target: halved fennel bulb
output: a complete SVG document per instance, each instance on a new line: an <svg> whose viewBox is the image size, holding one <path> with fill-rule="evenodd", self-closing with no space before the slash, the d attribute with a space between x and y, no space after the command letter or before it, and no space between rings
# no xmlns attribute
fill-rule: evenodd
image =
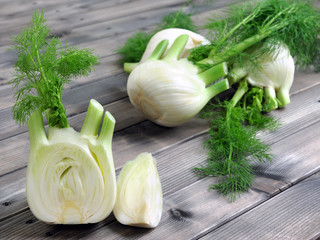
<svg viewBox="0 0 320 240"><path fill-rule="evenodd" d="M44 128L42 114L38 111L34 112L28 122L30 141L30 156L27 171L27 198L29 206L33 214L39 219L45 222L59 224L69 224L92 223L99 222L108 216L112 210L114 205L116 194L116 182L114 166L111 145L115 121L111 114L106 112L104 118L100 134L101 135L97 136L98 131L103 114L103 107L94 100L91 99L86 118L80 134L72 128L60 128L49 127L48 138Z"/></svg>
<svg viewBox="0 0 320 240"><path fill-rule="evenodd" d="M113 211L114 215L119 222L125 225L128 225L147 228L154 228L159 224L162 214L162 209L163 199L160 179L156 167L156 162L150 153L140 153L135 160L127 162L122 169L117 181L117 199Z"/></svg>
<svg viewBox="0 0 320 240"><path fill-rule="evenodd" d="M163 59L160 59L169 41L164 40L159 43L147 61L138 65L130 74L127 83L127 90L130 100L134 107L140 111L150 120L160 125L170 127L177 126L182 124L198 114L211 98L229 88L228 80L224 79L211 85L211 83L226 75L228 70L226 63L222 63L202 73L198 74L198 68L186 59L178 59L186 44L189 38L188 35L181 35L174 42Z"/></svg>

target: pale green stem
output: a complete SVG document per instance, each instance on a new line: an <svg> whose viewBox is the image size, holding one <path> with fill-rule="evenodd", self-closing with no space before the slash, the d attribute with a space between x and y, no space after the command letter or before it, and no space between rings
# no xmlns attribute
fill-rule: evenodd
<svg viewBox="0 0 320 240"><path fill-rule="evenodd" d="M111 147L113 135L115 124L115 120L111 113L107 111L105 113L103 122L98 140L102 145Z"/></svg>
<svg viewBox="0 0 320 240"><path fill-rule="evenodd" d="M139 63L124 63L124 69L126 73L131 73L135 67L139 65Z"/></svg>
<svg viewBox="0 0 320 240"><path fill-rule="evenodd" d="M240 43L239 43L232 47L212 57L212 61L215 65L216 64L226 61L231 57L242 52L246 49L257 43L266 37L264 34L257 34L253 36L248 38Z"/></svg>
<svg viewBox="0 0 320 240"><path fill-rule="evenodd" d="M169 43L169 40L165 39L163 40L159 43L157 45L153 51L148 59L149 60L159 60L162 56L165 51L166 50Z"/></svg>
<svg viewBox="0 0 320 240"><path fill-rule="evenodd" d="M178 60L188 41L189 37L187 34L183 34L176 38L172 45L167 52L164 58L164 60Z"/></svg>
<svg viewBox="0 0 320 240"><path fill-rule="evenodd" d="M224 37L220 39L216 45L219 46L223 43L238 29L242 26L244 25L253 19L256 15L259 10L259 8L256 8L254 12L253 12L245 18L232 29L225 35L224 36ZM209 55L209 58L213 57L216 54L217 48L213 48L215 49L212 49Z"/></svg>
<svg viewBox="0 0 320 240"><path fill-rule="evenodd" d="M30 117L27 124L28 126L29 136L30 144L30 148L32 148L36 147L37 144L42 143L47 141L47 138L46 131L45 131L42 113L39 109L35 111Z"/></svg>
<svg viewBox="0 0 320 240"><path fill-rule="evenodd" d="M284 89L280 88L276 93L277 98L279 101L279 108L281 108L290 103L290 98L289 91L286 89Z"/></svg>
<svg viewBox="0 0 320 240"><path fill-rule="evenodd" d="M204 82L206 86L219 79L227 75L228 73L228 67L226 62L224 62L214 66L207 70L197 75L204 81Z"/></svg>
<svg viewBox="0 0 320 240"><path fill-rule="evenodd" d="M148 60L156 60L160 59L163 54L167 48L169 42L166 38L159 43L158 44L151 54ZM124 63L124 68L125 72L129 73L132 72L135 67L139 65L139 63Z"/></svg>
<svg viewBox="0 0 320 240"><path fill-rule="evenodd" d="M229 89L230 88L229 83L227 79L223 79L223 80L217 82L213 84L206 88L206 90L208 101L217 95Z"/></svg>
<svg viewBox="0 0 320 240"><path fill-rule="evenodd" d="M268 86L264 88L264 108L266 112L269 112L273 110L278 108L279 101L277 100L275 90L272 86Z"/></svg>
<svg viewBox="0 0 320 240"><path fill-rule="evenodd" d="M253 45L257 43L263 39L268 35L265 34L257 34L253 36L246 39L240 43L237 44L220 53L209 58L204 59L198 62L200 64L213 64L215 65L228 60L231 57L242 52Z"/></svg>
<svg viewBox="0 0 320 240"><path fill-rule="evenodd" d="M228 77L229 82L231 85L238 82L240 80L244 78L248 73L248 71L243 67L234 67L228 74L228 75L227 79Z"/></svg>
<svg viewBox="0 0 320 240"><path fill-rule="evenodd" d="M235 107L236 105L239 101L244 95L248 90L248 84L246 79L240 82L236 92L235 93L230 101L232 107Z"/></svg>
<svg viewBox="0 0 320 240"><path fill-rule="evenodd" d="M98 133L100 125L104 110L101 104L95 100L93 99L91 99L89 104L85 119L81 130L81 134L84 135L92 135L96 136Z"/></svg>

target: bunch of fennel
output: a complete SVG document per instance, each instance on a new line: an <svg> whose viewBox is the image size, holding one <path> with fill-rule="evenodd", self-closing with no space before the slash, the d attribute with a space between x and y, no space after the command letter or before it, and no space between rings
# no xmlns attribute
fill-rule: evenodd
<svg viewBox="0 0 320 240"><path fill-rule="evenodd" d="M172 46L167 50L166 39L159 43L147 61L138 64L129 75L127 89L132 104L149 119L163 126L177 126L187 121L201 111L213 96L227 89L229 84L236 90L230 101L223 102L217 106L206 108L202 116L210 120L212 133L221 128L221 133L228 135L228 138L216 139L222 135L210 134L214 139L206 144L209 150L208 163L220 163L196 169L200 175L222 176L222 184L211 186L233 199L236 194L247 190L251 184L253 171L247 163L251 161L248 155L255 156L257 161L265 161L271 159L267 146L255 137L258 129L271 127L276 125L276 121L261 114L284 106L290 102L289 91L293 81L295 65L306 67L314 65L317 69L320 50L318 36L320 28L320 18L319 11L315 9L310 1L277 0L265 0L260 2L240 5L231 8L225 19L212 19L206 26L213 38L211 44L193 48L187 59L179 59L180 54L184 51L186 35L177 37ZM243 135L239 134L241 127L250 127L251 134ZM210 154L215 147L213 143L219 143L221 152L216 154ZM208 113L217 111L217 118ZM218 90L208 95L209 89ZM214 82L219 78L225 78L221 81ZM219 84L224 83L224 90ZM171 40L171 35L166 38ZM243 143L250 144L246 147Z"/></svg>
<svg viewBox="0 0 320 240"><path fill-rule="evenodd" d="M13 118L21 124L27 123L29 132L30 144L30 154L27 171L27 182L26 189L28 204L33 214L39 219L48 223L63 224L93 223L101 221L111 213L116 199L116 180L111 145L115 121L109 112L104 113L103 107L96 100L91 100L88 109L85 120L80 133L69 126L65 109L62 103L63 86L74 77L87 76L93 67L99 62L90 49L62 48L60 40L55 37L50 38L50 29L45 24L46 20L43 13L35 12L28 27L23 29L21 33L13 38L14 44L12 48L17 54L14 77L11 81L15 91L16 102L13 108ZM47 135L44 127L43 114L45 115L49 126ZM104 118L99 136L98 132L103 114Z"/></svg>

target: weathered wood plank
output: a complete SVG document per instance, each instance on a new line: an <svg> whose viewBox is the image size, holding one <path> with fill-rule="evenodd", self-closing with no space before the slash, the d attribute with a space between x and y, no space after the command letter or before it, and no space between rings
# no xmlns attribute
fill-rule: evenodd
<svg viewBox="0 0 320 240"><path fill-rule="evenodd" d="M102 68L95 72L92 77L68 85L68 91L76 96L70 96L68 114L74 127L80 130L89 98L99 98L108 109L119 119L114 144L114 155L118 172L126 160L130 160L142 151L151 151L156 157L165 195L164 215L159 227L154 230L137 229L123 226L116 222L112 216L98 224L83 226L52 226L37 221L28 209L25 194L25 176L27 157L21 161L21 157L28 154L28 136L25 128L17 129L9 120L12 93L7 85L9 65L5 58L13 59L11 55L1 52L4 48L0 48L0 89L0 105L9 103L5 117L0 111L0 123L3 118L5 123L0 125L0 137L4 128L6 134L0 142L0 176L4 166L4 174L0 178L0 238L39 238L52 237L64 239L99 238L117 239L121 238L140 239L180 239L197 238L238 217L250 209L254 212L256 206L263 202L268 203L270 197L279 194L277 197L287 192L279 193L305 178L319 170L319 159L317 155L320 149L319 133L320 126L319 122L320 116L318 99L320 90L317 82L319 75L299 72L302 81L297 82L292 89L294 94L291 105L280 111L275 111L271 114L281 118L283 126L275 132L260 135L262 138L273 145L272 150L276 157L274 163L255 166L257 174L252 190L232 206L213 191L206 191L208 185L217 179L197 179L190 169L198 163L204 163L206 155L201 145L206 138L207 123L194 119L186 125L174 130L158 127L146 120L140 115L135 113L126 97L123 71L116 63L118 56L103 45L108 44L115 48L139 28L151 29L155 23L154 19L147 17L147 13L154 13L157 18L167 9L175 9L179 5L168 1L163 5L151 2L151 6L162 5L158 8L148 6L119 11L120 17L98 16L88 19L92 14L105 13L103 10L108 3L111 9L119 9L121 4L125 5L128 1L106 1L96 0L89 3L84 1L69 1L67 6L59 12L53 13L57 6L65 6L67 2L59 0L51 3L36 1L37 5L52 4L52 13L57 24L57 34L65 34L62 39L69 39L75 44L80 43L82 47L92 47L103 53L103 67L113 65L106 70ZM4 3L12 2L11 6L28 4L29 9L33 9L32 2L23 0L13 1L3 0ZM29 18L30 14L21 7L16 21ZM104 84L102 80L111 79L118 76L123 83L114 85L115 78L110 85ZM80 102L80 107L73 107L73 102L77 102L81 94L85 94L87 102ZM114 24L117 26L104 32L97 32L106 24ZM297 228L301 227L306 234L306 222L295 223L292 225ZM75 21L72 30L67 26L60 25L69 23L73 17ZM79 18L78 14L87 11L84 19ZM319 237L314 230L308 237ZM121 23L127 20L133 25L125 24L121 29ZM292 223L294 215L286 215ZM66 12L70 13L67 19L62 19ZM138 4L149 1L141 0L134 3ZM199 18L203 18L208 12L203 12ZM225 1L217 0L219 4L226 4ZM138 16L146 16L145 22ZM17 141L17 145L12 144L13 139ZM215 215L208 214L209 211L214 211ZM0 8L0 20L3 15ZM306 158L310 161L298 161ZM6 155L1 155L4 148ZM311 214L314 221L318 220ZM14 15L15 11L8 11ZM211 199L208 203L204 199ZM112 89L103 89L104 86ZM89 91L87 96L85 89Z"/></svg>
<svg viewBox="0 0 320 240"><path fill-rule="evenodd" d="M95 96L102 95L107 100L100 103L106 105L111 102L127 96L126 89L126 81L127 75L121 72L121 74L116 75L117 77L110 78L99 80L96 84L92 84L89 91L84 87L76 88L72 90L65 90L65 97L63 98L63 102L66 107L68 116L72 116L81 113L85 112L87 104L91 98L99 99L101 102L101 98ZM0 110L0 122L2 123L0 126L0 140L22 133L26 131L26 127L19 127L12 118L11 107ZM302 89L310 88L320 83L319 78L320 75L311 72L305 73L297 72L295 78L295 82L291 90L291 94L293 95L298 92ZM111 92L111 86L116 86L114 87L122 90L121 94L115 94ZM295 111L295 106L289 105L284 110L290 109L290 111ZM74 101L81 104L77 105L77 108L74 107L73 102ZM274 113L277 117L281 111L275 111ZM7 93L9 96L11 90L9 89ZM305 109L304 106L300 106L302 110ZM129 126L131 124L123 123ZM313 111L312 108L310 113ZM94 90L98 89L99 91ZM114 85L118 84L118 86ZM309 114L311 117L313 116Z"/></svg>
<svg viewBox="0 0 320 240"><path fill-rule="evenodd" d="M318 98L317 94L320 90L320 85L316 85L316 86L300 93L292 97L292 103L287 106L284 110L273 112L276 116L281 117L281 121L287 128L281 128L274 133L280 138L289 134L297 128L301 128L309 122L319 118ZM27 162L27 158L28 154L27 133L23 133L7 139L0 141L2 147L0 150L0 159L2 157L0 175L14 170L14 168L19 168L25 166ZM143 131L139 130L139 133L144 132L144 136L140 138L142 142L138 142L135 140L131 140L133 135L135 138L136 128L127 129L128 134L126 135L127 139L120 141L119 144L123 144L126 149L133 149L135 145L131 145L127 143L138 144L150 143L148 134L147 132L151 130L150 134L161 127L151 125L148 123L153 130L144 128L142 126ZM82 92L77 91L73 94L67 95L70 99L66 105L69 110L73 109L73 113L79 113L80 111L73 105L70 103L78 101L79 106L83 105L82 109L86 109L89 101L89 96L86 102L85 101L81 102L81 93L103 91L102 87L98 85L95 89L86 90L85 87ZM174 138L174 134L181 129L187 129L188 125L192 129L194 134L196 130L201 132L207 129L207 125L202 125L203 128L197 128L200 126L193 127L192 121L178 128L164 130L159 130L159 132L171 132L170 136ZM114 96L102 95L105 98L110 98L118 96L120 90L114 89ZM18 146L20 146L13 154L12 149ZM125 155L127 151L122 149L121 153ZM103 103L103 101L99 97L97 100ZM80 124L81 120L74 120ZM78 93L79 98L74 97ZM135 153L136 153L140 150L138 147ZM294 114L298 111L301 114ZM265 141L269 141L267 136ZM157 138L153 139L158 142ZM268 135L274 139L272 135ZM125 157L121 155L120 158ZM128 150L129 153L132 150ZM13 141L15 145L12 144Z"/></svg>
<svg viewBox="0 0 320 240"><path fill-rule="evenodd" d="M227 223L211 233L200 239L206 240L207 239L262 239L270 239L279 240L288 239L297 240L318 239L320 236L320 227L319 223L320 215L320 206L319 202L320 194L320 173L315 175L286 190L277 196L235 219L231 222ZM305 158L306 162L309 158Z"/></svg>
<svg viewBox="0 0 320 240"><path fill-rule="evenodd" d="M136 239L158 239L162 238L169 239L190 239L197 238L219 227L247 211L268 200L268 198L280 189L274 188L272 193L268 193L260 189L243 194L236 202L231 203L218 194L214 191L207 191L208 185L217 181L215 178L208 178L197 181L192 172L185 169L180 169L187 164L190 166L190 162L197 160L204 161L206 157L202 154L199 158L199 144L203 141L198 138L193 138L188 141L191 145L186 146L186 142L180 144L182 148L184 146L188 152L178 151L177 146L172 146L164 151L154 154L158 160L158 168L160 177L164 186L165 200L162 219L160 225L152 231L124 226L114 221L110 222L110 218L104 222L88 227L84 226L79 232L80 227L69 228L46 225L38 221L33 223L32 228L25 222L33 218L29 210L15 216L5 221L4 225L1 230L5 237L12 237L17 236L23 232L27 236L40 237L44 236L48 231L53 234L58 238L65 238L71 235L70 230L74 239L85 238L103 239L106 236L111 239L125 238ZM277 157L279 152L283 151L283 144L286 143L291 147L287 152L297 157L289 159L277 158L275 165L281 163L291 169L282 173L283 178L287 181L281 183L281 189L287 188L299 179L304 179L311 171L320 170L320 160L317 155L320 149L320 120L317 123L289 136L273 146L272 151ZM181 183L176 179L176 174L180 175L177 179L184 179L187 181L185 186L172 192L169 191L175 185ZM309 154L306 159L303 151L295 146L305 144L305 151L309 148ZM169 155L176 160L170 165L162 160L167 159ZM14 226L10 228L5 227L10 225ZM306 137L311 140L306 142ZM276 167L273 174L277 173ZM308 160L307 165L304 160ZM185 175L185 177L181 178L181 175ZM278 183L278 179L273 181ZM296 172L293 176L292 171ZM190 183L190 177L193 178Z"/></svg>
<svg viewBox="0 0 320 240"><path fill-rule="evenodd" d="M176 129L167 129L154 125L148 121L115 134L114 141L114 155L116 163L116 167L121 167L124 162L132 159L140 152L148 150L154 152L162 148L166 148L176 141L181 141L185 138L191 137L198 132L198 135L206 131L207 125L203 123L199 124L198 120L194 119L189 124ZM274 114L282 119L283 126L276 131L271 133L262 134L261 137L270 144L278 141L290 135L294 132L320 119L320 112L318 107L317 94L320 90L320 85L295 94L292 98L292 103L286 107L285 111L274 111ZM12 180L9 175L2 178L3 186L1 183L0 193L2 193L3 202L17 202L22 201L25 197L25 193L20 190L25 186L20 184L19 178L25 179L25 173L29 150L28 139L27 132L5 140L1 142L0 154L2 161L0 161L2 174L19 169L20 177L17 177L17 181ZM115 115L121 124L120 128L116 123L117 128L122 129L128 126L124 123L133 121L124 119L134 115L137 119L136 122L143 120L134 112L127 114L129 109L133 110L130 106L128 99L125 99L124 104L119 105L118 102L114 103L113 108L109 105L105 107L114 114L118 113L119 108L126 109L125 112L121 111L124 114ZM270 191L268 188L273 184L280 189L277 182L273 181L269 182L268 177L261 174L257 178L259 187L254 186L272 194L273 186ZM84 113L70 118L70 124L78 130L80 129L84 118ZM10 215L10 208L15 209L13 212L19 211L14 203L5 209ZM5 183L11 183L16 182L15 187L6 188ZM205 153L200 144L198 149ZM189 151L182 148L179 152ZM185 135L180 135L188 129ZM166 142L172 136L172 141ZM300 111L303 114L295 114ZM197 158L195 162L201 162ZM150 128L155 129L150 132ZM193 128L193 132L189 131ZM119 146L127 146L124 148ZM181 179L176 181L182 181Z"/></svg>
<svg viewBox="0 0 320 240"><path fill-rule="evenodd" d="M203 179L179 191L177 191L165 198L165 205L162 218L161 223L156 229L151 232L142 230L138 232L134 229L121 225L116 222L111 223L110 227L101 229L83 238L89 238L101 239L107 235L112 239L116 239L120 233L124 233L123 237L135 239L195 239L213 229L215 229L230 221L239 216L244 212L250 210L266 200L269 207L265 209L265 214L268 214L269 208L272 208L272 204L269 205L269 198L277 193L282 189L287 188L299 180L300 181L311 174L309 170L313 172L320 170L320 160L317 155L320 149L320 122L290 136L287 138L272 146L272 152L276 155L283 150L282 145L286 143L291 146L290 150L286 149L295 159L288 160L278 157L275 166L281 164L290 170L281 173L286 182L281 182L277 179L270 181L269 189L273 188L272 192L265 192L264 188L242 195L240 199L233 203L228 202L220 196L215 191L206 191L208 185L212 183L216 183L216 179ZM316 230L312 233L319 234L320 228L316 219L320 216L318 210L320 206L318 202L319 193L318 188L315 188L316 193L311 200L313 203L318 205L311 217L313 221L312 225ZM236 233L228 237L215 237L215 234L211 239L232 239L237 238ZM297 146L305 143L305 148L303 154ZM286 218L280 218L277 223L283 222L283 226L287 226L286 222ZM284 196L278 204L284 203L288 196ZM273 175L277 175L277 167L273 168ZM305 228L309 222L307 219L306 222L302 223ZM263 228L264 220L258 226ZM313 183L319 185L320 178L318 177L317 183ZM277 185L282 187L279 189L273 187ZM284 233L280 239L284 239L286 231ZM309 138L310 142L306 142L305 138ZM309 185L309 191L314 188ZM228 232L228 227L226 227L224 232ZM307 157L304 153L309 150ZM234 226L235 233L238 228ZM277 214L276 211L270 217ZM243 240L247 236L244 233ZM290 212L287 207L285 211ZM304 200L307 202L308 196ZM296 223L297 228L300 223ZM302 237L296 239L306 239ZM308 211L312 211L311 207ZM253 214L255 210L251 210ZM259 213L255 214L259 217ZM250 231L250 227L246 229ZM117 234L113 234L114 230ZM294 197L292 203L294 203Z"/></svg>
<svg viewBox="0 0 320 240"><path fill-rule="evenodd" d="M123 2L111 1L101 1L93 4L87 3L75 3L63 2L58 6L47 7L46 5L42 6L36 4L28 3L30 4L28 12L24 11L8 15L4 15L7 24L1 26L0 31L8 32L17 25L23 23L27 24L34 10L40 10L45 9L48 17L48 25L52 23L58 28L64 27L67 23L71 29L81 26L88 25L102 21L118 18L125 16L148 11L166 6L170 6L173 7L178 5L182 5L185 1L181 0L177 0L171 1L167 0L159 1L137 0L133 1L127 1Z"/></svg>

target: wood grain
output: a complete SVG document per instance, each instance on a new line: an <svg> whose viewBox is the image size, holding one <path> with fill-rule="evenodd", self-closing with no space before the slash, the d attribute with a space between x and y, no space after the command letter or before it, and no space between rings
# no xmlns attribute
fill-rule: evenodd
<svg viewBox="0 0 320 240"><path fill-rule="evenodd" d="M193 177L182 175L177 171L187 172L198 163L204 161L198 158L206 153L202 148L202 133L207 130L207 126L205 122L195 119L178 128L170 129L159 127L147 121L121 131L115 134L114 139L113 150L116 168L120 168L126 161L131 160L140 152L146 151L155 152L168 148L174 143L177 148L175 152L169 151L161 162L167 168L172 170L164 171L164 175L170 174L176 177L176 182L184 182L184 179L194 179ZM320 91L320 85L316 85L315 87L307 89L292 96L292 103L286 107L285 111L276 111L272 113L279 118L284 125L274 132L261 134L264 140L270 144L278 142L280 139L284 139L293 133L307 126L320 119L320 112L318 107L317 97L316 93ZM10 209L15 209L13 212L19 211L17 203L25 198L25 192L20 190L24 187L19 179L24 179L29 150L28 147L28 135L25 133L2 141L1 155L4 159L1 163L1 174L5 174L18 168L19 176L21 176L16 178L20 181L9 180L10 176L6 176L0 177L4 183L10 181L9 187L0 188L0 199L3 198L2 202L11 202L12 204L4 209L10 214ZM182 163L176 160L171 164L170 158L177 159L178 155L185 152L189 153L189 151L200 151L195 159L183 163L184 170L177 167ZM256 169L260 173L257 179L261 180L264 190L270 194L274 194L274 188L272 184L279 188L278 184L273 181L268 182L268 175L263 176L263 170ZM79 131L85 114L77 115L70 119L70 123ZM189 147L187 140L199 136L199 142L196 148ZM117 115L123 124L126 122L124 118L128 117L129 112L120 111L121 115ZM131 109L128 100L124 100L122 109ZM114 112L120 114L117 111L119 105L115 103ZM171 186L170 192L174 191L180 188ZM262 165L260 168L264 167L267 173L267 166ZM188 154L183 156L189 160ZM143 120L136 116L138 121ZM132 117L137 112L133 111ZM15 141L15 145L9 144ZM106 108L113 113L113 110ZM184 143L182 145L178 144L180 142ZM296 114L297 111L302 114ZM166 165L169 164L170 168Z"/></svg>
<svg viewBox="0 0 320 240"><path fill-rule="evenodd" d="M208 191L208 186L213 183L217 183L218 179L214 178L199 179L192 170L193 167L206 161L206 152L202 144L207 138L208 125L205 121L195 118L178 128L166 128L158 126L148 121L132 107L126 93L126 82L127 76L119 63L120 56L114 52L120 46L134 33L140 30L151 31L166 12L178 10L185 1L179 0L150 1L146 0L90 0L51 1L1 0L0 14L0 120L0 239L41 239L45 238L66 239L241 239L315 239L320 237L319 219L320 143L320 88L319 73L298 70L295 75L295 81L291 91L291 103L283 109L271 112L272 115L280 119L282 126L274 132L260 132L259 136L271 146L271 150L275 157L273 163L253 164L256 177L251 189L235 202L231 203L214 191ZM155 156L164 194L164 203L163 214L160 225L154 229L139 229L119 224L112 215L98 224L68 226L58 225L49 225L37 220L29 210L25 194L26 169L29 151L27 127L19 127L12 119L11 109L14 101L9 81L15 58L13 53L7 51L10 44L10 37L20 32L22 26L28 23L34 9L44 9L53 33L72 46L77 45L94 49L101 58L101 63L88 78L82 78L67 85L63 99L71 126L77 130L81 129L88 103L91 98L97 99L117 120L113 144L113 152L117 175L125 162L134 159L139 152L149 151ZM213 14L223 15L226 6L233 1L217 0L207 5L207 1L197 0L194 7L190 5L183 9L187 12L199 11L193 18L199 26ZM315 1L316 6L320 6L320 1Z"/></svg>
<svg viewBox="0 0 320 240"><path fill-rule="evenodd" d="M286 239L297 240L318 239L320 236L320 227L319 223L320 215L320 206L319 202L320 194L320 173L308 178L302 182L286 190L277 196L262 204L253 209L205 236L201 240L218 239L262 239L260 240L268 239L281 240Z"/></svg>
<svg viewBox="0 0 320 240"><path fill-rule="evenodd" d="M160 225L152 231L143 229L129 228L118 223L112 220L112 216L104 222L94 226L91 234L90 227L87 227L85 233L80 231L72 237L77 238L85 237L86 238L102 239L106 236L111 239L116 239L120 236L132 239L159 239L160 236L166 239L176 239L180 237L184 239L190 239L199 237L221 226L227 222L252 209L264 202L269 201L270 196L262 189L254 189L243 195L236 202L230 203L215 191L207 191L209 184L216 183L217 179L211 178L201 179L197 181L192 181L173 192L168 191L167 187L172 185L181 184L181 181L177 181L173 172L166 167L171 166L161 161L162 157L172 156L176 158L178 166L184 166L198 157L199 142L199 138L190 140L191 145L188 145L189 152L177 152L176 146L155 154L158 160L159 172L164 188L165 197L164 202L163 216ZM318 155L320 148L320 121L315 125L304 129L294 134L272 146L275 155L281 151L284 142L289 142L288 146L291 146L290 152L295 158L286 159L280 158L273 164L276 166L280 164L290 171L284 171L281 175L286 180L279 189L283 189L302 180L313 170L319 170L320 162ZM70 233L69 229L46 225L38 221L34 222L31 229L22 219L32 219L32 213L28 210L20 214L10 218L0 230L4 235L4 237L12 237L17 236L23 232L28 236L42 236L47 232L53 232L59 238L66 238ZM308 164L304 163L304 152L295 146L305 143L305 149L313 150L308 156ZM13 221L21 224L7 229L6 226ZM273 176L277 174L278 169L275 167L269 170ZM182 180L181 173L173 163L172 170L173 168ZM189 179L191 172L184 172L186 177L183 179ZM318 231L318 223L314 221L313 227ZM199 160L205 161L205 154ZM311 141L305 142L306 138L311 138ZM313 134L315 129L317 129L316 134ZM313 199L317 199L317 194ZM295 172L294 176L291 172ZM287 191L277 195L281 195ZM186 146L185 143L181 146Z"/></svg>

